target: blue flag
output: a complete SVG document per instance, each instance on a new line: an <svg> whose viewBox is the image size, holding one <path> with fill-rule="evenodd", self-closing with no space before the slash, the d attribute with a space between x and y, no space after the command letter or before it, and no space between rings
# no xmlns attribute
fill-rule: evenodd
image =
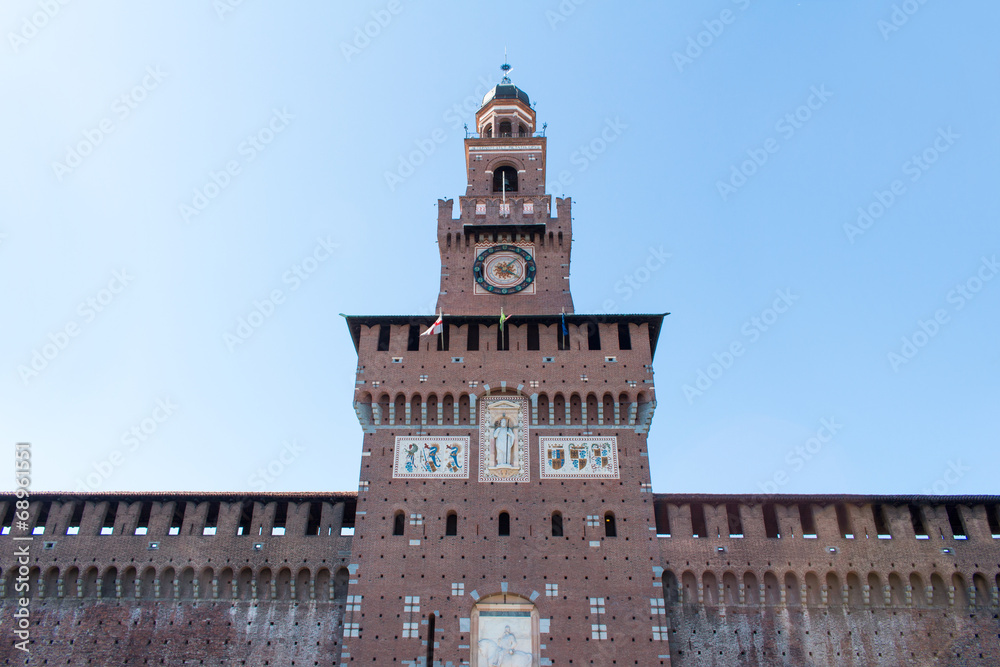
<svg viewBox="0 0 1000 667"><path fill-rule="evenodd" d="M568 331L565 320L565 314L564 311L561 315L562 329L562 334L564 337L568 337Z"/></svg>

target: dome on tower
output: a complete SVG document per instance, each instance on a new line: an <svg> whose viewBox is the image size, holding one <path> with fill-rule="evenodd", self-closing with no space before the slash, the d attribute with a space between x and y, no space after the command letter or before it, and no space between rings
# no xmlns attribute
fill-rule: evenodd
<svg viewBox="0 0 1000 667"><path fill-rule="evenodd" d="M485 94L482 104L484 106L493 99L518 99L530 106L530 102L528 94L513 84L507 83L502 83L493 87Z"/></svg>

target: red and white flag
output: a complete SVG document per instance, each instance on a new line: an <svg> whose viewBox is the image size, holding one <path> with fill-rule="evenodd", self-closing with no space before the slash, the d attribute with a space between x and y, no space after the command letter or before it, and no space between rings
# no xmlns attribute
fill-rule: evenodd
<svg viewBox="0 0 1000 667"><path fill-rule="evenodd" d="M443 331L443 316L440 311L438 317L432 325L425 331L419 335L424 336L439 334Z"/></svg>

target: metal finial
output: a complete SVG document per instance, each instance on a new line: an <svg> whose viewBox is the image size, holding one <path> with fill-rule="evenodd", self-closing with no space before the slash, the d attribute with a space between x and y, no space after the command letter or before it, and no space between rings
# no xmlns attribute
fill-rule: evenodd
<svg viewBox="0 0 1000 667"><path fill-rule="evenodd" d="M509 77L509 73L512 67L508 62L507 51L505 46L505 61L501 68L504 73L501 83L504 84L510 84L511 80Z"/></svg>

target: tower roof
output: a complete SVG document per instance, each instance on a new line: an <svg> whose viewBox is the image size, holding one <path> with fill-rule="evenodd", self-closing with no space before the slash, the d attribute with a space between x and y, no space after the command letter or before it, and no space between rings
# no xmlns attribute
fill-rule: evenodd
<svg viewBox="0 0 1000 667"><path fill-rule="evenodd" d="M513 84L507 83L502 83L493 87L485 94L482 104L484 106L493 99L518 99L530 106L530 102L528 94Z"/></svg>

